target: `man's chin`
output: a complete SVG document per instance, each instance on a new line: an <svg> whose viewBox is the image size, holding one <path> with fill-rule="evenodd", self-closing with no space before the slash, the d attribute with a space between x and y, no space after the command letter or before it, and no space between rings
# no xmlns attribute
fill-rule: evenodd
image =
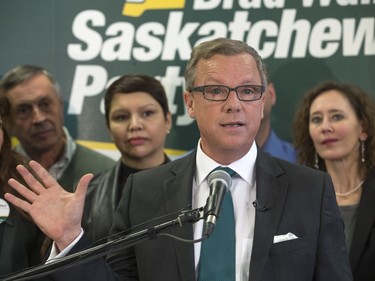
<svg viewBox="0 0 375 281"><path fill-rule="evenodd" d="M57 145L56 142L51 142L51 140L49 139L39 139L38 141L34 141L32 145L29 145L29 146L31 150L39 152L39 153L48 151L52 150L57 149Z"/></svg>

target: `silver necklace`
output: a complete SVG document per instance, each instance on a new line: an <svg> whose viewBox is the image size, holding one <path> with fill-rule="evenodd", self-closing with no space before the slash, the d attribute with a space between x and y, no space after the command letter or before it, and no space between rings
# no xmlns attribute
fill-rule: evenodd
<svg viewBox="0 0 375 281"><path fill-rule="evenodd" d="M342 193L336 192L336 196L340 196L342 197L347 196L357 191L362 185L364 181L362 180L358 185L349 191L345 193Z"/></svg>

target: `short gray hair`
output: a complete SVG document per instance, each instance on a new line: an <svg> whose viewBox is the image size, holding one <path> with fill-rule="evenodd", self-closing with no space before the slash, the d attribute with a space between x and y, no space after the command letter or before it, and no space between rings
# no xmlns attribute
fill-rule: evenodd
<svg viewBox="0 0 375 281"><path fill-rule="evenodd" d="M186 90L189 91L194 87L194 83L196 78L196 67L199 61L203 59L208 59L217 54L227 56L232 56L240 54L247 53L251 55L255 59L258 70L261 77L263 87L267 85L267 81L265 69L263 62L261 57L256 50L242 41L225 38L218 38L216 39L204 42L194 47L191 53L191 56L188 62L185 70L185 74Z"/></svg>
<svg viewBox="0 0 375 281"><path fill-rule="evenodd" d="M39 75L43 75L48 78L55 90L59 98L61 98L61 89L58 83L50 73L45 69L41 67L33 65L20 65L10 70L4 75L0 81L0 89L4 94L13 88L22 83L30 79Z"/></svg>

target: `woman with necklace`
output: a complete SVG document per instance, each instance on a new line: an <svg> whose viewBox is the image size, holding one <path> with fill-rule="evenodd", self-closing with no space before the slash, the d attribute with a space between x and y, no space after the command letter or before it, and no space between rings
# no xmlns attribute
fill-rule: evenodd
<svg viewBox="0 0 375 281"><path fill-rule="evenodd" d="M305 95L295 115L293 123L293 132L295 145L298 151L299 162L317 169L328 172L332 178L336 194L336 197L345 226L346 241L353 273L354 281L367 280L375 280L375 182L375 104L369 95L357 86L336 81L327 81L319 84Z"/></svg>
<svg viewBox="0 0 375 281"><path fill-rule="evenodd" d="M130 174L158 166L170 161L164 151L166 137L171 128L171 114L168 108L168 103L165 91L160 82L152 77L144 75L124 75L110 85L104 97L105 117L107 126L111 137L121 154L121 158L113 168L94 177L90 183L86 196L84 213L82 221L83 228L93 242L102 243L106 241L111 227L115 211L122 195L126 180Z"/></svg>

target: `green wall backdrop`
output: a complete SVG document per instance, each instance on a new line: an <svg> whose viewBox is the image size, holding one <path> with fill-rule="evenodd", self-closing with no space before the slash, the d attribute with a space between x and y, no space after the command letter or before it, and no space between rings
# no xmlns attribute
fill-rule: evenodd
<svg viewBox="0 0 375 281"><path fill-rule="evenodd" d="M49 0L1 0L0 5L0 75L18 64L35 64L43 66L52 72L60 83L63 90L66 123L74 138L83 141L92 141L98 150L110 142L103 116L102 96L108 84L118 76L129 73L143 73L155 76L161 80L167 91L173 118L173 129L167 140L167 148L173 150L188 150L195 146L199 137L195 123L187 116L182 100L184 68L192 47L202 41L217 37L226 37L243 40L257 49L268 64L271 78L276 86L278 98L272 121L276 131L283 138L291 140L290 127L295 107L303 93L320 81L327 79L337 79L357 84L374 96L375 92L375 0L365 0L292 0L237 0L171 0L167 1L151 0L135 3L131 1L67 0L63 1Z"/></svg>

